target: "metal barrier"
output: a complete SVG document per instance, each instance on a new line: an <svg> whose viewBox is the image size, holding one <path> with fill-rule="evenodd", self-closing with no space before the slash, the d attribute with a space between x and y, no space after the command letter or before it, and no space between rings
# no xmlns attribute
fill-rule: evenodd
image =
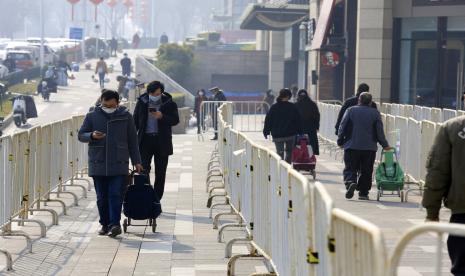
<svg viewBox="0 0 465 276"><path fill-rule="evenodd" d="M203 134L210 133L217 134L218 124L218 108L225 103L232 103L232 108L228 109L228 114L224 115L230 117L230 125L235 129L242 132L262 132L266 114L270 108L268 103L261 101L236 101L232 102L216 101L203 101L200 108L200 122L196 122L200 125L201 132L200 136L202 140L204 139Z"/></svg>
<svg viewBox="0 0 465 276"><path fill-rule="evenodd" d="M42 221L29 218L29 214L39 211L51 213L52 217L52 224L58 224L58 214L55 210L45 208L40 205L44 202L57 202L62 205L64 214L66 214L66 203L57 198L51 199L50 195L54 193L59 197L63 192L73 196L76 205L79 197L74 193L63 189L72 185L82 188L85 197L87 189L73 183L77 178L78 173L83 173L87 165L87 145L77 142L77 130L83 122L83 116L77 116L69 119L42 126L35 127L27 131L20 132L13 135L0 138L0 222L1 236L21 236L26 238L28 251L32 253L32 240L26 233L12 230L12 223L17 222L20 226L26 222L39 224L42 238L46 236L46 226ZM0 253L7 258L7 270L13 269L11 256L6 249L0 249ZM71 185L63 185L70 181ZM90 183L88 180L81 179Z"/></svg>
<svg viewBox="0 0 465 276"><path fill-rule="evenodd" d="M350 275L365 276L382 275L385 273L386 253L383 236L380 229L374 225L359 218L345 211L335 208L332 212L331 237L331 250L334 249L333 266L332 275Z"/></svg>
<svg viewBox="0 0 465 276"><path fill-rule="evenodd" d="M376 275L382 275L386 268L386 253L381 232L378 228L367 222L342 211L333 209L333 202L321 183L310 182L306 177L296 171L273 151L257 145L241 132L233 129L231 123L234 119L227 110L233 107L233 103L224 103L219 110L219 135L218 151L213 153L208 168L207 179L216 172L220 170L225 193L226 203L232 209L228 212L217 214L214 219L214 228L219 226L219 215L237 215L238 223L226 224L219 227L219 241L222 241L221 233L230 227L242 227L246 234L246 238L237 238L227 242L225 256L231 258L228 263L228 275L234 275L236 260L243 258L264 258L269 272L261 275ZM238 242L244 242L250 244L250 254L231 256L232 245ZM354 261L365 257L367 262ZM217 169L213 163L220 164L221 169ZM335 114L328 121L338 119Z"/></svg>
<svg viewBox="0 0 465 276"><path fill-rule="evenodd" d="M454 235L456 236L465 237L465 226L456 224L432 223L427 223L427 224L414 227L407 231L397 243L393 252L389 259L389 263L388 265L389 269L388 276L396 276L397 272L400 262L403 253L410 242L419 236L423 234L432 232L437 234L436 242L435 263L435 268L434 275L438 276L443 275L442 272L443 250L444 244L444 234Z"/></svg>

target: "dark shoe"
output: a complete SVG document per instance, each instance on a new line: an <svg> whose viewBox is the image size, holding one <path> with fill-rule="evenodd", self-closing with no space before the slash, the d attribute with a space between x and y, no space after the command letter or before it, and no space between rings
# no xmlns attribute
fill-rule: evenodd
<svg viewBox="0 0 465 276"><path fill-rule="evenodd" d="M369 199L369 196L368 195L364 196L363 195L359 195L359 200L366 201L370 200Z"/></svg>
<svg viewBox="0 0 465 276"><path fill-rule="evenodd" d="M356 189L357 188L357 184L356 183L352 183L348 186L347 191L345 195L346 199L350 199L353 198L354 194L354 192Z"/></svg>
<svg viewBox="0 0 465 276"><path fill-rule="evenodd" d="M216 136L211 139L213 141L218 140L218 137Z"/></svg>
<svg viewBox="0 0 465 276"><path fill-rule="evenodd" d="M109 232L108 236L113 238L121 234L122 232L121 226L117 225L118 226L112 226L110 230L110 234Z"/></svg>
<svg viewBox="0 0 465 276"><path fill-rule="evenodd" d="M109 227L107 226L102 226L100 230L98 231L98 235L104 236L102 235L107 235L109 231Z"/></svg>

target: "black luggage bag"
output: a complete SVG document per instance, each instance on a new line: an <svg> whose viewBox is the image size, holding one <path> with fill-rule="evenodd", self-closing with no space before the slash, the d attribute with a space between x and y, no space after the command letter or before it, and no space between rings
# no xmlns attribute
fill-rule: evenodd
<svg viewBox="0 0 465 276"><path fill-rule="evenodd" d="M127 226L131 226L131 220L149 220L149 225L152 226L152 231L156 233L156 219L162 212L160 201L155 194L153 187L150 184L149 178L147 175L130 173L129 181L129 185L125 194L123 205L123 213L128 218L123 221L123 229L126 234L127 230Z"/></svg>

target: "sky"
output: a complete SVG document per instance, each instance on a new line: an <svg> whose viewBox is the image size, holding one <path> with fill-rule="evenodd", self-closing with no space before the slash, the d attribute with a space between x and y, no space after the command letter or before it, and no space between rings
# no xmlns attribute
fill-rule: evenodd
<svg viewBox="0 0 465 276"><path fill-rule="evenodd" d="M153 22L154 29L153 34L158 37L165 32L172 41L181 41L187 36L192 36L201 31L214 30L220 26L210 20L213 11L221 12L222 0L133 0L138 6L143 1L155 3L154 16L150 7L145 9L148 17L145 22L141 20L141 14L136 12L132 20L127 17L127 8L120 2L116 7L112 16L112 9L104 2L98 6L98 18L96 23L94 19L94 5L88 0L82 0L74 6L74 21L71 20L71 4L66 0L42 0L44 4L45 37L68 37L69 28L86 26L86 35L95 36L95 24L101 25L100 36L109 38L113 35L129 38L137 31L142 35L152 35L150 26ZM40 37L40 0L0 0L0 37L20 39L27 37ZM84 14L85 7L87 12Z"/></svg>

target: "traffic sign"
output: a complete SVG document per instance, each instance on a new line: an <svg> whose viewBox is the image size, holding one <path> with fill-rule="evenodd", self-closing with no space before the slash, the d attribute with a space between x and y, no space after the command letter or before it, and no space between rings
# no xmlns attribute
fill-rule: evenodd
<svg viewBox="0 0 465 276"><path fill-rule="evenodd" d="M69 38L71 39L82 40L83 38L83 28L77 28L71 27L69 33Z"/></svg>

